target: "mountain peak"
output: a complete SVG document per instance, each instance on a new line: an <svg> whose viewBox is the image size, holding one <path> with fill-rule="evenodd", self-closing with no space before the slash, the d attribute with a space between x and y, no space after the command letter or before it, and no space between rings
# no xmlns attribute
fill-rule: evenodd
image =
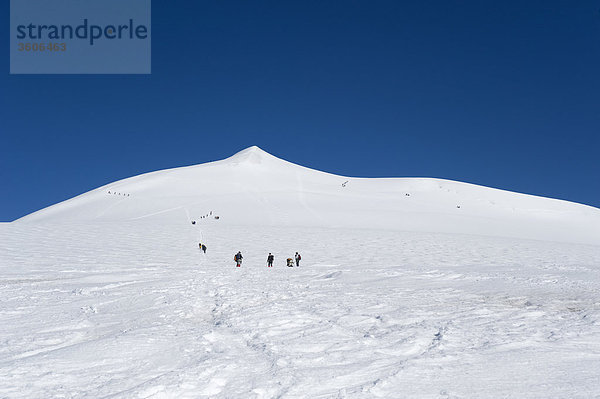
<svg viewBox="0 0 600 399"><path fill-rule="evenodd" d="M201 165L157 171L115 182L22 218L29 222L86 220L111 221L149 219L160 223L189 221L199 217L205 218L213 212L220 217L220 224L261 226L268 225L358 229L386 229L404 231L489 235L598 245L600 241L600 209L567 202L515 193L447 180L419 178L376 179L343 177L303 167L276 157L256 146L251 146L226 159Z"/></svg>
<svg viewBox="0 0 600 399"><path fill-rule="evenodd" d="M260 164L267 160L280 160L276 157L263 150L257 146L252 146L240 151L227 159L235 163L245 163Z"/></svg>
<svg viewBox="0 0 600 399"><path fill-rule="evenodd" d="M259 147L255 145L253 145L242 150L235 154L234 156L236 155L248 153L254 153L271 155Z"/></svg>

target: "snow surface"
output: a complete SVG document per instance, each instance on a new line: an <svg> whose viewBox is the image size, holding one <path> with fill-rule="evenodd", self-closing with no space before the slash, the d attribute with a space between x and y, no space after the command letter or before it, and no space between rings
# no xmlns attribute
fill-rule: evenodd
<svg viewBox="0 0 600 399"><path fill-rule="evenodd" d="M338 176L302 167L277 158L256 147L251 147L225 160L204 164L149 173L112 183L22 218L18 222L115 221L148 219L155 221L195 219L212 211L219 215L223 222L254 226L290 226L381 229L401 231L440 232L513 237L579 243L600 244L600 209L570 202L539 197L446 180L426 178L354 178Z"/></svg>
<svg viewBox="0 0 600 399"><path fill-rule="evenodd" d="M360 179L335 176L290 164L253 147L220 162L152 173L113 183L0 227L0 398L579 398L600 397L600 210L587 206L437 179ZM288 268L284 264L297 250L304 256L300 267ZM236 268L232 257L239 249L245 255L242 268ZM268 251L276 255L274 268L264 267ZM209 246L206 255L198 249L199 241Z"/></svg>

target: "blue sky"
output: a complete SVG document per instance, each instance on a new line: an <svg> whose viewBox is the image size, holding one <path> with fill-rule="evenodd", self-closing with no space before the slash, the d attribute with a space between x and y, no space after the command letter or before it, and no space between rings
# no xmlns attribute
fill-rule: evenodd
<svg viewBox="0 0 600 399"><path fill-rule="evenodd" d="M152 76L122 75L9 75L9 40L0 40L0 55L4 71L0 75L0 203L0 221L9 221L105 184L146 172L222 159L253 144L277 156L313 168L339 174L368 177L438 177L600 206L600 2L596 1L375 1L169 1L152 2ZM7 0L0 5L1 36L9 37L9 8Z"/></svg>

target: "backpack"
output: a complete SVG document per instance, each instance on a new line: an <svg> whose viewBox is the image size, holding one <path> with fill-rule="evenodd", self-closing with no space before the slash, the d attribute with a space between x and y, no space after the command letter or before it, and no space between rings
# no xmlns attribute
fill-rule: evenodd
<svg viewBox="0 0 600 399"><path fill-rule="evenodd" d="M301 256L302 255L298 254L298 260L301 260Z"/></svg>

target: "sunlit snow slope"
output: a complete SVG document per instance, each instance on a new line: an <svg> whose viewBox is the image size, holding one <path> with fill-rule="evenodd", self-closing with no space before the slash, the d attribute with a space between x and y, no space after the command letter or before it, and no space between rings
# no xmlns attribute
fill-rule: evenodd
<svg viewBox="0 0 600 399"><path fill-rule="evenodd" d="M112 183L22 218L19 222L115 221L140 219L177 222L195 220L203 215L220 216L219 223L227 225L333 227L384 229L389 230L477 234L581 243L600 244L600 209L579 204L516 193L452 181L428 178L355 178L339 176L310 169L277 158L256 147L250 147L224 160L193 166L153 172Z"/></svg>
<svg viewBox="0 0 600 399"><path fill-rule="evenodd" d="M15 399L43 398L262 399L365 398L600 398L600 210L582 205L437 179L362 179L336 176L291 164L253 147L223 161L151 173L116 182L9 223L0 223L0 398ZM299 267L284 266L297 250L303 255ZM235 267L233 254L243 251L243 267ZM268 253L275 255L273 268L265 266ZM207 245L207 253L200 250L198 242Z"/></svg>

